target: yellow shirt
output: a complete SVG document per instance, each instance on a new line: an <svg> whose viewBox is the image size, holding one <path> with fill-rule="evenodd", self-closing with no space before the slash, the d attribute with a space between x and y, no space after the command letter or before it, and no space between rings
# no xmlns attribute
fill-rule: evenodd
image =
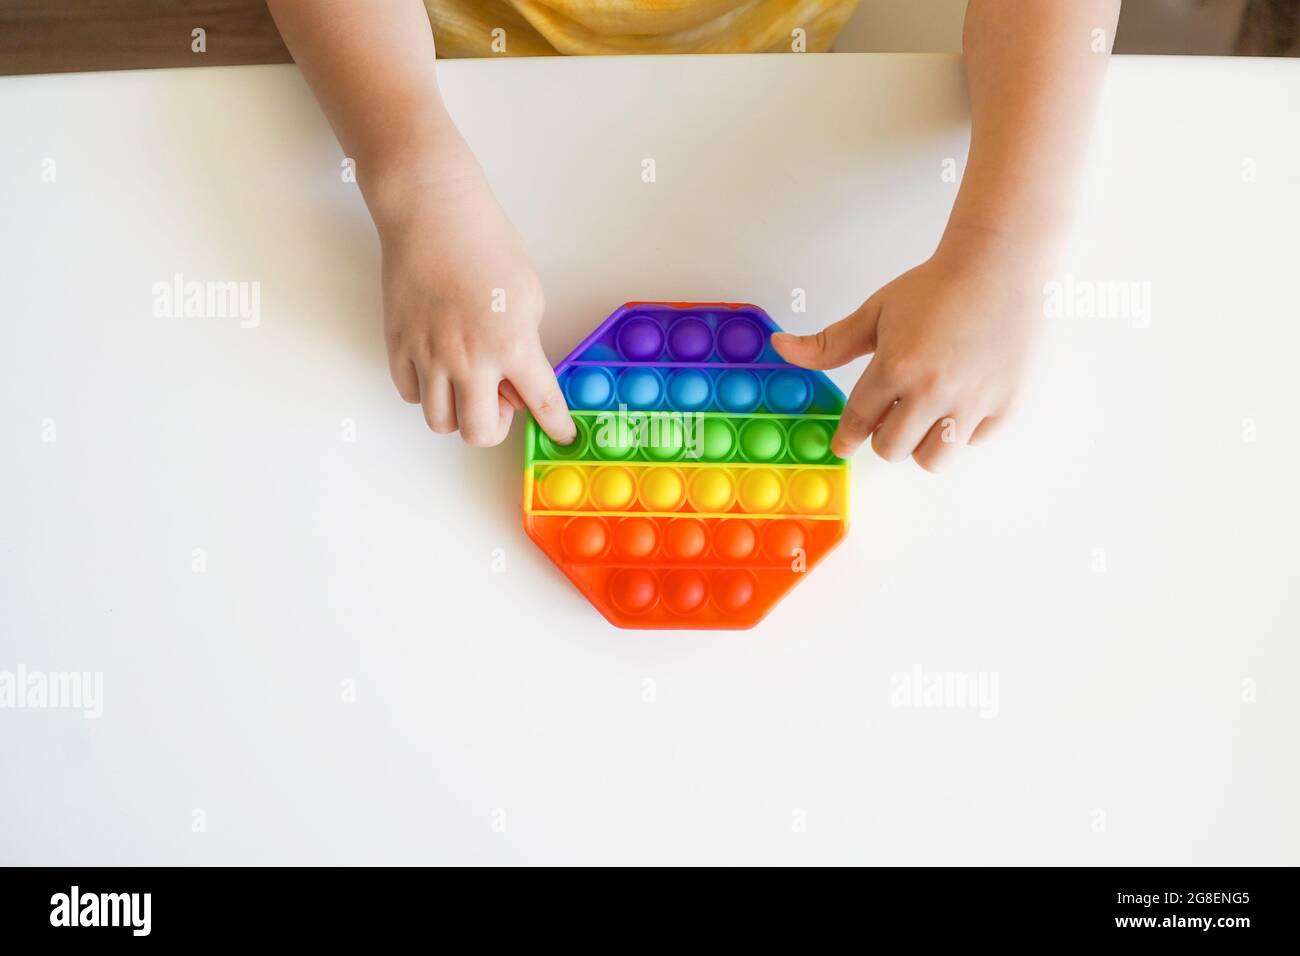
<svg viewBox="0 0 1300 956"><path fill-rule="evenodd" d="M859 0L423 0L430 14L438 56L453 57L682 53L779 52L825 52L857 6Z"/></svg>

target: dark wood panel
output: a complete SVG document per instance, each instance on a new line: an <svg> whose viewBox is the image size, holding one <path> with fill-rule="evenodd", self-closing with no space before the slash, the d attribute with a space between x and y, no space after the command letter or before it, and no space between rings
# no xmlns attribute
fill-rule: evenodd
<svg viewBox="0 0 1300 956"><path fill-rule="evenodd" d="M0 0L0 74L46 73L214 65L277 63L292 61L262 0ZM196 27L206 30L206 53L191 52L192 32Z"/></svg>
<svg viewBox="0 0 1300 956"><path fill-rule="evenodd" d="M0 0L0 75L215 65L279 63L292 61L262 0ZM1150 49L1141 30L1124 27L1153 12L1146 6L1158 0L1125 0L1116 49L1123 52L1229 52L1258 55L1295 55L1300 52L1300 0L1244 0L1245 15L1222 27L1236 36L1225 36L1215 50L1201 50L1185 39L1182 47ZM191 52L191 31L197 27L206 30L206 53ZM1205 4L1228 4L1231 0L1205 0ZM1240 10L1239 0L1231 5Z"/></svg>

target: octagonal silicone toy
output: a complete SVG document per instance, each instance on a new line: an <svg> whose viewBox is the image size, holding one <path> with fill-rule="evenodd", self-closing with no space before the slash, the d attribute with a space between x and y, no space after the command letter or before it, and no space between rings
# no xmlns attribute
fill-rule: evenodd
<svg viewBox="0 0 1300 956"><path fill-rule="evenodd" d="M777 356L768 339L779 328L762 309L748 304L630 302L619 308L555 368L579 433L570 446L555 445L529 416L525 441L524 524L528 534L611 623L625 628L745 628L753 626L841 540L848 528L849 464L829 453L830 440L844 405L844 395L823 373L794 367Z"/></svg>

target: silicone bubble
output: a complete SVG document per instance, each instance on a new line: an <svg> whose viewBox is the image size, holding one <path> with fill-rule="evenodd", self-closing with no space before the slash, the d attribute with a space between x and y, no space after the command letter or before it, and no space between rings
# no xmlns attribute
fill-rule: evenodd
<svg viewBox="0 0 1300 956"><path fill-rule="evenodd" d="M738 488L738 500L741 508L750 513L773 513L781 503L783 488L781 478L776 471L769 469L745 470L740 480Z"/></svg>
<svg viewBox="0 0 1300 956"><path fill-rule="evenodd" d="M708 546L708 531L703 522L693 518L682 518L669 521L664 530L664 548L666 553L675 558L683 560L694 560L704 554Z"/></svg>
<svg viewBox="0 0 1300 956"><path fill-rule="evenodd" d="M707 323L695 316L686 316L676 320L669 328L668 337L668 351L671 358L679 362L704 362L713 351L713 333Z"/></svg>
<svg viewBox="0 0 1300 956"><path fill-rule="evenodd" d="M570 466L559 466L548 469L541 478L539 486L540 494L544 505L555 510L575 510L584 498L585 486L582 472L577 468Z"/></svg>
<svg viewBox="0 0 1300 956"><path fill-rule="evenodd" d="M713 538L713 548L719 558L726 561L744 561L753 555L758 545L758 537L753 523L744 520L732 519L718 522L714 529Z"/></svg>
<svg viewBox="0 0 1300 956"><path fill-rule="evenodd" d="M753 599L756 587L756 580L751 572L741 570L726 570L714 574L712 584L712 597L715 604L724 611L736 611L745 607Z"/></svg>
<svg viewBox="0 0 1300 956"><path fill-rule="evenodd" d="M699 468L694 470L689 485L689 501L699 512L712 513L724 512L730 508L734 500L735 488L730 474L727 470L719 468Z"/></svg>
<svg viewBox="0 0 1300 956"><path fill-rule="evenodd" d="M672 610L680 614L689 614L696 611L705 604L708 593L707 583L703 575L698 571L683 569L669 572L664 576L662 594L664 603Z"/></svg>
<svg viewBox="0 0 1300 956"><path fill-rule="evenodd" d="M773 372L768 376L765 387L765 403L771 412L781 414L800 414L807 410L813 399L813 389L811 381L806 373L793 369L784 369Z"/></svg>
<svg viewBox="0 0 1300 956"><path fill-rule="evenodd" d="M655 522L643 517L628 517L618 522L613 531L613 548L616 555L624 560L642 560L650 557L658 547L658 534Z"/></svg>
<svg viewBox="0 0 1300 956"><path fill-rule="evenodd" d="M744 460L752 462L769 462L777 460L782 454L784 446L784 430L778 422L771 419L750 419L740 430L740 448Z"/></svg>
<svg viewBox="0 0 1300 956"><path fill-rule="evenodd" d="M796 423L790 430L789 443L791 453L800 463L821 463L830 453L831 427L825 423L815 420L807 420Z"/></svg>
<svg viewBox="0 0 1300 956"><path fill-rule="evenodd" d="M676 510L681 503L685 493L685 482L680 472L676 469L663 467L643 469L640 486L640 496L642 505L649 511L664 512Z"/></svg>
<svg viewBox="0 0 1300 956"><path fill-rule="evenodd" d="M606 367L582 366L574 369L568 378L565 389L570 408L596 410L606 408L613 399L615 392L613 375Z"/></svg>
<svg viewBox="0 0 1300 956"><path fill-rule="evenodd" d="M788 563L795 559L797 550L806 550L807 538L800 524L796 521L787 519L769 522L763 534L763 550L773 560L780 563Z"/></svg>
<svg viewBox="0 0 1300 956"><path fill-rule="evenodd" d="M595 416L590 427L589 444L594 457L605 460L625 460L634 456L638 448L638 436L622 415L612 411Z"/></svg>
<svg viewBox="0 0 1300 956"><path fill-rule="evenodd" d="M660 324L653 319L642 316L632 316L624 321L616 337L617 350L626 361L652 361L660 357L664 344L664 335Z"/></svg>
<svg viewBox="0 0 1300 956"><path fill-rule="evenodd" d="M737 444L737 437L735 428L723 418L707 417L700 426L702 434L699 450L704 460L712 462L719 462L728 460L734 452Z"/></svg>
<svg viewBox="0 0 1300 956"><path fill-rule="evenodd" d="M717 351L725 362L740 364L754 362L761 353L767 335L753 319L738 317L727 320L719 327L716 338Z"/></svg>
<svg viewBox="0 0 1300 956"><path fill-rule="evenodd" d="M623 511L633 502L635 494L635 479L629 469L616 466L608 466L597 469L591 480L591 496L594 507L602 511Z"/></svg>
<svg viewBox="0 0 1300 956"><path fill-rule="evenodd" d="M679 459L685 453L685 430L679 416L659 416L646 427L646 441L643 447L645 457L652 461L671 461Z"/></svg>
<svg viewBox="0 0 1300 956"><path fill-rule="evenodd" d="M664 391L664 383L658 372L651 368L640 368L635 367L625 369L618 381L618 400L632 409L647 410L656 408L662 402Z"/></svg>
<svg viewBox="0 0 1300 956"><path fill-rule="evenodd" d="M610 580L609 590L611 599L617 607L627 613L634 614L642 613L650 609L658 599L658 587L655 577L650 571L643 569L622 569L614 573Z"/></svg>
<svg viewBox="0 0 1300 956"><path fill-rule="evenodd" d="M602 557L608 548L610 539L609 531L605 519L589 516L581 516L570 519L563 529L561 542L564 553L572 559L582 561L592 561Z"/></svg>
<svg viewBox="0 0 1300 956"><path fill-rule="evenodd" d="M716 398L720 407L726 411L741 414L752 412L761 402L761 387L758 377L750 371L737 369L730 369L723 372L718 378L715 385Z"/></svg>
<svg viewBox="0 0 1300 956"><path fill-rule="evenodd" d="M788 494L791 505L798 511L806 513L820 513L828 507L832 496L831 484L826 472L818 470L807 470L796 473L790 480Z"/></svg>
<svg viewBox="0 0 1300 956"><path fill-rule="evenodd" d="M701 410L707 407L712 394L712 384L708 375L698 369L684 368L672 371L667 382L667 392L668 404L671 409L684 412L692 412Z"/></svg>

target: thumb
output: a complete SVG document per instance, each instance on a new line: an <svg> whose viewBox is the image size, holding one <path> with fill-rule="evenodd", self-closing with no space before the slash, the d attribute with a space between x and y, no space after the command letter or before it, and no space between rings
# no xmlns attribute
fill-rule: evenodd
<svg viewBox="0 0 1300 956"><path fill-rule="evenodd" d="M773 348L787 361L795 365L812 369L829 369L843 365L855 358L875 350L877 326L881 310L878 292L870 298L852 314L811 335L795 335L783 332L774 334L771 340Z"/></svg>

